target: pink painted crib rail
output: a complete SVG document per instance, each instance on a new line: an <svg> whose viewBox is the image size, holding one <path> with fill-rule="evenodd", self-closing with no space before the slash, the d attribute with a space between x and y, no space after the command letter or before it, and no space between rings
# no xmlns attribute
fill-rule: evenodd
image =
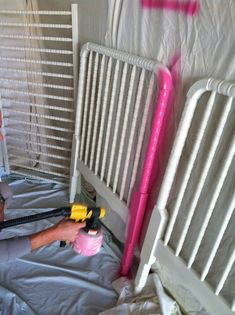
<svg viewBox="0 0 235 315"><path fill-rule="evenodd" d="M162 130L163 121L165 116L170 90L171 90L172 82L169 72L164 69L160 69L158 76L158 84L159 88L158 95L156 100L155 109L146 155L143 169L139 186L138 191L133 193L130 204L130 212L129 210L130 217L128 227L128 232L123 255L121 270L121 275L127 275L130 269L132 261L134 250L140 236L145 211L150 191L150 181L151 175L153 171L154 166L154 162L158 151L159 142Z"/></svg>

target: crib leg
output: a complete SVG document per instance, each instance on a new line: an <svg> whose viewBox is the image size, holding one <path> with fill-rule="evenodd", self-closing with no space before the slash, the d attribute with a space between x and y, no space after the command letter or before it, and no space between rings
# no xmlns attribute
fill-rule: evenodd
<svg viewBox="0 0 235 315"><path fill-rule="evenodd" d="M140 262L135 280L135 293L139 293L145 285L152 265L153 265L156 260L156 249L158 240L162 237L167 223L168 218L168 214L166 209L159 209L156 204L153 210L150 221L149 226L145 238L141 252L140 258Z"/></svg>

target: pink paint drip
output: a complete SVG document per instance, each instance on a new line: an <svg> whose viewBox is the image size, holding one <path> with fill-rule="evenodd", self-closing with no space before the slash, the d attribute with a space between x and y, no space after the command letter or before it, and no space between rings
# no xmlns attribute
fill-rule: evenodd
<svg viewBox="0 0 235 315"><path fill-rule="evenodd" d="M199 13L200 9L200 5L198 1L194 0L185 1L169 0L141 0L141 4L143 8L147 8L164 9L169 10L182 12L187 15L192 16L193 16Z"/></svg>

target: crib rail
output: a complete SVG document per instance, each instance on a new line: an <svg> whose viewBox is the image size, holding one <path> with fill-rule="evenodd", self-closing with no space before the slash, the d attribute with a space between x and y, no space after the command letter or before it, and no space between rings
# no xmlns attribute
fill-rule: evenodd
<svg viewBox="0 0 235 315"><path fill-rule="evenodd" d="M234 291L229 292L229 277L234 266L235 256L234 242L227 244L234 234L230 227L234 225L235 192L234 187L234 165L235 143L234 127L235 85L227 82L213 79L197 81L188 92L186 104L176 136L156 205L151 218L141 253L141 260L135 282L137 290L141 289L145 283L150 269L155 260L169 267L172 275L176 274L177 281L191 291L191 292L212 315L226 314L230 315L234 314ZM221 267L221 253L223 248L227 248L226 253L223 257L223 267ZM207 255L203 255L203 248L207 249ZM212 278L212 274L216 271L216 279ZM186 162L181 160L187 154ZM222 218L216 220L219 212ZM212 229L215 224L217 226L216 231ZM199 175L195 172L196 168Z"/></svg>
<svg viewBox="0 0 235 315"><path fill-rule="evenodd" d="M0 10L1 21L0 28L4 27L1 32L0 61L0 92L2 96L2 100L9 165L8 171L37 178L45 178L68 183L71 154L72 137L75 122L74 107L76 96L78 69L78 8L77 4L72 4L71 11L60 11ZM49 22L50 16L54 16L59 21L54 24Z"/></svg>

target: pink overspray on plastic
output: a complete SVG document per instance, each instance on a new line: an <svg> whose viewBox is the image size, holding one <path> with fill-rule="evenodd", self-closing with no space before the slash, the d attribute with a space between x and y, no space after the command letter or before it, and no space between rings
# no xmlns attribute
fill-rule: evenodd
<svg viewBox="0 0 235 315"><path fill-rule="evenodd" d="M192 16L193 16L199 13L200 9L200 5L198 1L196 0L183 1L179 0L141 0L141 4L143 8L147 8L162 9L168 10L181 12L187 15Z"/></svg>
<svg viewBox="0 0 235 315"><path fill-rule="evenodd" d="M81 230L77 236L75 240L72 245L75 252L82 255L83 256L91 256L95 255L100 251L103 241L103 234L100 230L95 234L90 234L85 231Z"/></svg>

